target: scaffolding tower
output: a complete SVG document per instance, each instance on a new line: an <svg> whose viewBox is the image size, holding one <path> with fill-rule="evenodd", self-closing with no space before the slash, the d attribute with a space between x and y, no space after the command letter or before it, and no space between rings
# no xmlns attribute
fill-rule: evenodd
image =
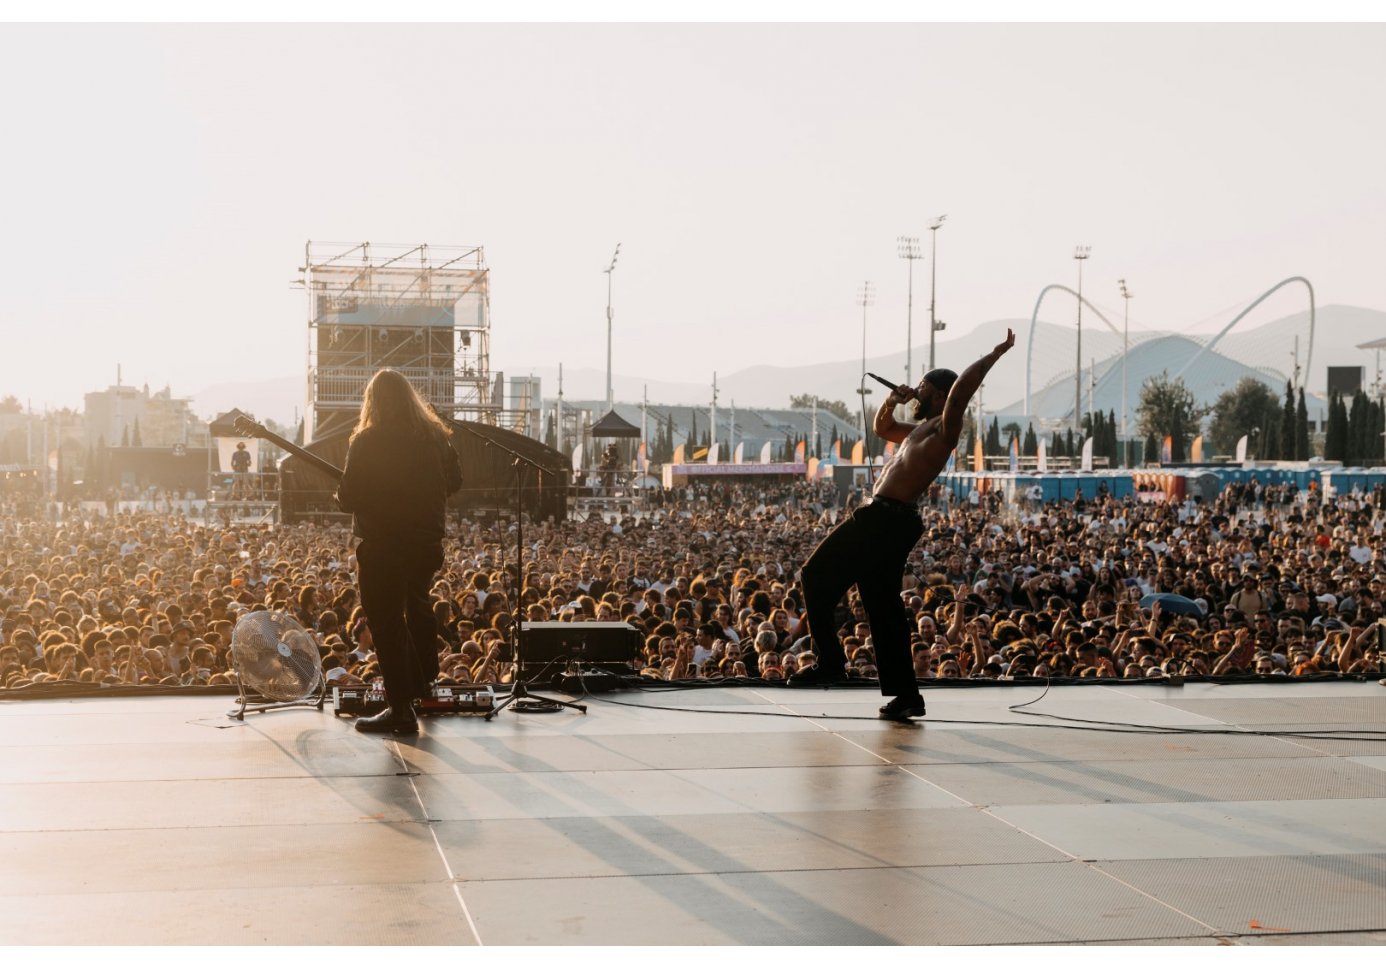
<svg viewBox="0 0 1386 968"><path fill-rule="evenodd" d="M367 383L377 371L388 366L401 372L426 400L448 416L495 425L504 405L502 380L492 381L490 370L489 274L481 247L380 244L309 243L305 247L305 265L299 269L308 298L308 359L304 443L355 425Z"/></svg>

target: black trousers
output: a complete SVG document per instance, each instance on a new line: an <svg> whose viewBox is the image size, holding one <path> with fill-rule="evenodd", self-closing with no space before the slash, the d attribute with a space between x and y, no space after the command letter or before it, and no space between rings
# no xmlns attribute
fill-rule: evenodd
<svg viewBox="0 0 1386 968"><path fill-rule="evenodd" d="M442 563L442 548L399 548L363 541L357 549L360 596L372 637L387 696L392 704L426 697L429 686L439 675L437 630L429 592L433 578Z"/></svg>
<svg viewBox="0 0 1386 968"><path fill-rule="evenodd" d="M906 610L901 595L903 570L911 550L924 531L919 515L901 506L874 502L856 509L819 544L801 570L808 619L820 667L829 672L844 669L846 658L834 622L835 607L853 583L857 586L868 617L883 696L913 695L918 691L909 644L909 630Z"/></svg>

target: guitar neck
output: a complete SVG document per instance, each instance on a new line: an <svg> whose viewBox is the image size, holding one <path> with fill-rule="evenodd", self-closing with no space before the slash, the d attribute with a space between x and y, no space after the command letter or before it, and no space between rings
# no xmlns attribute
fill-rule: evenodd
<svg viewBox="0 0 1386 968"><path fill-rule="evenodd" d="M255 423L252 435L267 440L289 453L301 459L340 482L343 475L342 469L266 428L262 425Z"/></svg>

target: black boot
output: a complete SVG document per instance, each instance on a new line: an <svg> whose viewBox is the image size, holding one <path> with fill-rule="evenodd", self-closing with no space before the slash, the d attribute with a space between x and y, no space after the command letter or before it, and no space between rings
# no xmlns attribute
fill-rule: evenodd
<svg viewBox="0 0 1386 968"><path fill-rule="evenodd" d="M360 732L367 733L418 734L419 724L412 706L396 707L391 706L374 715L358 719L355 723L355 729Z"/></svg>
<svg viewBox="0 0 1386 968"><path fill-rule="evenodd" d="M879 708L879 718L907 723L913 717L921 717L925 715L925 704L921 695L916 694L908 696L898 696L892 699L885 705Z"/></svg>

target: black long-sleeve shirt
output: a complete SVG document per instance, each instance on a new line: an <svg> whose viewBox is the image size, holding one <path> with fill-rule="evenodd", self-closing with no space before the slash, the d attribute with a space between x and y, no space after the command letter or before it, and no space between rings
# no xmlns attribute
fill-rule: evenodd
<svg viewBox="0 0 1386 968"><path fill-rule="evenodd" d="M362 432L351 442L337 495L339 506L355 515L355 531L364 540L398 547L413 548L440 545L445 534L446 498L462 486L462 472L457 454L442 434L412 435L374 426Z"/></svg>

